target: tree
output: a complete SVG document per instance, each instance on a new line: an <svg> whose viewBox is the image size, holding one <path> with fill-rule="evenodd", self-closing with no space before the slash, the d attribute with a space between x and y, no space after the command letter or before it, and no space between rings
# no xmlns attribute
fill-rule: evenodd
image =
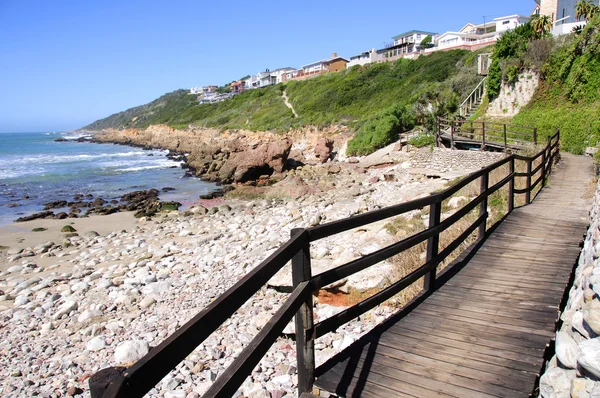
<svg viewBox="0 0 600 398"><path fill-rule="evenodd" d="M588 13L589 15L589 10L592 5L588 0L581 0L576 4L575 11L575 16L578 21L582 19L587 19Z"/></svg>
<svg viewBox="0 0 600 398"><path fill-rule="evenodd" d="M531 21L535 40L536 39L540 39L548 35L552 28L552 21L548 15L541 15Z"/></svg>
<svg viewBox="0 0 600 398"><path fill-rule="evenodd" d="M427 35L420 43L421 48L427 49L425 48L430 48L434 47L434 44L431 35Z"/></svg>

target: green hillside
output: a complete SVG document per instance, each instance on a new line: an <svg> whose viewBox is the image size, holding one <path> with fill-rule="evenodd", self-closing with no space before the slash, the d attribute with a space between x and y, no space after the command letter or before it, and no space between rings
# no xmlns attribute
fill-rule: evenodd
<svg viewBox="0 0 600 398"><path fill-rule="evenodd" d="M561 132L561 144L565 150L579 154L584 152L586 146L596 146L600 141L600 124L599 120L600 110L600 16L596 16L580 33L574 33L567 37L559 40L553 38L553 50L542 69L544 81L538 89L533 100L512 119L515 124L536 126L543 135L551 135L557 127Z"/></svg>
<svg viewBox="0 0 600 398"><path fill-rule="evenodd" d="M197 104L197 96L188 94L190 90L184 90L180 89L164 95L157 99L147 104L129 109L94 122L81 129L96 131L111 128L121 129L126 128L144 128L150 125L157 124L169 124L171 119Z"/></svg>
<svg viewBox="0 0 600 398"><path fill-rule="evenodd" d="M228 100L213 104L197 104L195 96L181 90L167 94L148 104L130 109L88 125L83 129L96 130L111 128L144 128L153 124L166 124L178 128L184 128L191 124L203 127L227 128L241 128L253 130L268 130L282 132L294 127L306 125L325 125L333 123L346 123L356 129L390 106L415 106L418 115L419 104L434 103L435 108L452 107L477 84L479 78L476 74L476 54L465 51L439 52L413 60L401 60L395 63L385 63L353 68L342 72L329 74L305 81L292 81L285 84L247 91ZM281 93L284 88L299 117L295 118L283 102Z"/></svg>

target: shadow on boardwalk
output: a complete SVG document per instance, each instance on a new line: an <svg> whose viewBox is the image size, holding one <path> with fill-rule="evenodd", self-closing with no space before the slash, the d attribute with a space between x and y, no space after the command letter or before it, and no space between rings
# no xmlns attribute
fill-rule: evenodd
<svg viewBox="0 0 600 398"><path fill-rule="evenodd" d="M440 396L463 397L523 397L532 394L543 364L546 347L553 340L559 310L573 270L588 223L587 215L590 204L589 186L593 173L591 159L563 153L562 159L548 185L531 205L516 209L500 223L480 246L468 254L460 270L455 269L440 277L441 287L429 296L419 296L402 311L317 369L316 387L346 397L436 397Z"/></svg>

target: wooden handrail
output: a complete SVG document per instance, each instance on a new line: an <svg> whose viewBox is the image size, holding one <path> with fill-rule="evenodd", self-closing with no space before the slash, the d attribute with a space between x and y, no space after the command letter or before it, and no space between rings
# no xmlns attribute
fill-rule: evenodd
<svg viewBox="0 0 600 398"><path fill-rule="evenodd" d="M248 274L145 356L129 368L116 367L103 369L92 376L89 383L92 398L141 397L155 385L202 342L213 333L291 259L294 290L267 324L206 392L205 396L212 397L231 396L238 388L275 341L292 317L296 318L296 338L299 393L311 392L315 373L314 339L335 329L394 296L421 278L425 277L424 289L430 294L436 287L436 268L477 229L479 240L486 234L487 204L489 196L508 184L508 213L513 211L515 194L526 194L528 203L536 199L531 195L540 182L543 186L559 153L560 133L558 129L540 152L530 157L512 154L501 160L469 175L445 190L419 199L306 229L293 229L289 240ZM428 206L430 214L429 224L426 229L378 251L315 276L311 276L310 255L310 242ZM314 291L400 253L427 240L427 256L425 264L383 290L347 309L314 325L312 295ZM444 201L478 178L480 179L480 194L441 222L441 206ZM479 217L445 248L439 252L439 235L478 207ZM508 175L489 187L489 174L508 163ZM527 173L515 173L515 161L527 161ZM514 189L515 178L527 178L527 189ZM533 169L531 164L541 157L543 161Z"/></svg>

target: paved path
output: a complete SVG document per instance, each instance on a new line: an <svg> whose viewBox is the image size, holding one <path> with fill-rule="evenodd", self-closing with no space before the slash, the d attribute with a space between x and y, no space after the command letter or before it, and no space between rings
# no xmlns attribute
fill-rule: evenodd
<svg viewBox="0 0 600 398"><path fill-rule="evenodd" d="M408 313L401 313L367 335L318 369L316 387L346 397L527 397L533 392L544 360L544 352L554 335L559 307L580 251L580 244L588 226L587 215L591 202L590 187L593 171L591 159L563 153L562 162L556 167L548 185L531 205L516 209L491 235L463 269Z"/></svg>

